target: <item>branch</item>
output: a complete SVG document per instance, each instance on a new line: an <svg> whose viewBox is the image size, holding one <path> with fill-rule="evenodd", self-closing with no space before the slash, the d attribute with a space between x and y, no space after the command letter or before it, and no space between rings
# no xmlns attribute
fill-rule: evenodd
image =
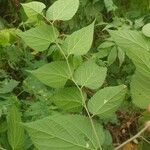
<svg viewBox="0 0 150 150"><path fill-rule="evenodd" d="M134 136L123 143L116 148L114 149L117 150L118 150L128 143L139 137L140 137L141 134L147 130L150 126L150 121L148 122L147 122L146 126L142 129Z"/></svg>

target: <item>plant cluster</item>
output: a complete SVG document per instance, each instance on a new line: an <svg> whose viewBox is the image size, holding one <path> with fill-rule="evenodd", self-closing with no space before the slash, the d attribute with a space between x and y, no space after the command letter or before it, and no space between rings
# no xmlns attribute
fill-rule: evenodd
<svg viewBox="0 0 150 150"><path fill-rule="evenodd" d="M134 145L140 150L148 150L150 146L150 137L146 131L150 127L149 123L144 127L145 122L150 121L150 115L146 110L150 103L150 44L149 1L145 0L141 1L131 1L126 3L115 0L78 0L26 1L20 5L19 1L12 0L6 8L9 13L13 5L16 6L13 13L8 17L0 18L0 150L6 150L76 150L118 150L134 140ZM122 141L117 141L109 127L118 126L123 126L118 114L124 112L129 116L133 115L137 118L131 118L135 121L127 121L128 129L134 124L135 129L131 139ZM4 5L7 3L2 0L0 2ZM12 18L16 21L9 22ZM2 11L4 17L6 12Z"/></svg>

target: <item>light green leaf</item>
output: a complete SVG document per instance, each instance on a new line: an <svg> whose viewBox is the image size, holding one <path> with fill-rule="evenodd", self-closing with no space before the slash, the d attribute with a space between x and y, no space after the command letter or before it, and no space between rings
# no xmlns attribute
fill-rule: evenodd
<svg viewBox="0 0 150 150"><path fill-rule="evenodd" d="M111 50L109 54L107 59L108 63L109 66L114 63L117 57L117 50L115 46L111 49Z"/></svg>
<svg viewBox="0 0 150 150"><path fill-rule="evenodd" d="M101 59L102 58L106 57L110 54L111 48L103 48L105 49L100 49L99 52L95 53L94 52L94 56Z"/></svg>
<svg viewBox="0 0 150 150"><path fill-rule="evenodd" d="M46 150L91 150L98 149L99 147L97 143L97 141L94 135L93 131L91 127L91 124L88 118L82 116L76 115L65 115L67 116L61 115L58 115L49 117L33 122L24 124L35 146L36 147L41 150L43 149ZM98 134L99 140L103 145L104 139L104 131L101 125L94 122L94 125L96 129L96 133Z"/></svg>
<svg viewBox="0 0 150 150"><path fill-rule="evenodd" d="M58 0L52 4L48 9L46 13L46 16L48 20L69 20L74 16L78 9L79 5L79 0Z"/></svg>
<svg viewBox="0 0 150 150"><path fill-rule="evenodd" d="M94 26L94 22L88 26L81 29L72 33L72 34L67 36L67 38L66 38L64 43L63 46L64 52L65 50L68 54L68 55L72 54L79 55L83 55L87 53L90 49L92 44L93 38Z"/></svg>
<svg viewBox="0 0 150 150"><path fill-rule="evenodd" d="M144 50L149 51L149 43L150 41L149 41L145 38L143 34L137 31L127 30L122 30L114 31L113 30L109 31L109 32L113 39L116 43L119 46L124 50L127 52L128 51L134 50L132 51L138 50L142 51Z"/></svg>
<svg viewBox="0 0 150 150"><path fill-rule="evenodd" d="M55 105L56 105L60 108L66 111L73 112L77 112L81 111L82 107L82 97L80 92L77 88L73 87L68 87L70 88L65 88L60 90L55 94L53 94L55 95L51 97L51 99Z"/></svg>
<svg viewBox="0 0 150 150"><path fill-rule="evenodd" d="M121 85L119 86L111 87L107 87L98 91L89 101L88 106L89 110L93 115L97 115L101 117L106 117L111 114L115 112L123 100L124 100L126 92L126 87L125 85Z"/></svg>
<svg viewBox="0 0 150 150"><path fill-rule="evenodd" d="M38 70L36 70L30 72L35 76L42 82L48 86L55 88L63 87L68 79L70 79L71 75L66 62L60 61L56 61L51 63L50 63L43 66L37 69Z"/></svg>
<svg viewBox="0 0 150 150"><path fill-rule="evenodd" d="M73 66L75 69L80 66L83 62L83 60L82 56L80 56L74 55L72 59L73 59L72 62Z"/></svg>
<svg viewBox="0 0 150 150"><path fill-rule="evenodd" d="M7 117L7 130L8 128L7 132L9 144L10 144L13 150L17 150L24 149L23 146L24 148L24 129L20 123L21 123L21 117L20 113L16 107L14 106L12 106L9 111Z"/></svg>
<svg viewBox="0 0 150 150"><path fill-rule="evenodd" d="M114 11L118 8L117 7L113 2L113 0L104 0L105 6L107 10L107 12Z"/></svg>
<svg viewBox="0 0 150 150"><path fill-rule="evenodd" d="M2 82L0 82L0 94L8 93L13 91L13 89L20 83L18 81L11 79L10 81L6 80L5 80Z"/></svg>
<svg viewBox="0 0 150 150"><path fill-rule="evenodd" d="M122 65L125 59L125 53L119 46L118 48L118 53L119 65L120 67Z"/></svg>
<svg viewBox="0 0 150 150"><path fill-rule="evenodd" d="M3 29L5 30L0 30L0 45L5 45L9 43L10 35L8 31L8 29Z"/></svg>
<svg viewBox="0 0 150 150"><path fill-rule="evenodd" d="M110 33L114 40L117 44L120 47L125 51L130 59L132 59L133 63L135 64L136 68L139 72L144 73L150 72L150 58L149 47L150 41L147 40L140 32L128 30L121 30L119 31L110 31Z"/></svg>
<svg viewBox="0 0 150 150"><path fill-rule="evenodd" d="M82 86L82 87L84 86L92 89L96 89L100 87L103 84L106 77L107 72L107 68L98 66L98 65L91 61L88 61L84 63L79 67L78 67L74 74L74 77L77 83L78 84Z"/></svg>
<svg viewBox="0 0 150 150"><path fill-rule="evenodd" d="M52 26L44 24L45 25L41 25L31 29L25 32L19 33L18 34L24 41L27 45L37 51L43 51L47 49L51 43L55 41L57 38L59 34L57 30L55 28L55 32L52 27Z"/></svg>
<svg viewBox="0 0 150 150"><path fill-rule="evenodd" d="M0 45L7 45L13 43L15 40L16 42L16 37L15 33L16 29L14 28L9 28L11 29L6 29L0 30Z"/></svg>
<svg viewBox="0 0 150 150"><path fill-rule="evenodd" d="M141 108L146 109L150 103L150 71L149 74L145 75L147 74L144 75L136 71L136 72L132 78L131 85L131 94L133 101L133 103L137 106Z"/></svg>
<svg viewBox="0 0 150 150"><path fill-rule="evenodd" d="M46 8L45 4L44 4L40 2L34 1L32 2L21 4L24 10L24 11L26 14L29 20L27 21L31 22L29 21L33 22L31 21L36 21L39 14L42 15L42 12L44 8Z"/></svg>
<svg viewBox="0 0 150 150"><path fill-rule="evenodd" d="M98 49L103 49L111 47L115 45L115 43L111 41L106 41L104 42L98 46Z"/></svg>
<svg viewBox="0 0 150 150"><path fill-rule="evenodd" d="M148 37L150 37L150 23L149 23L145 25L144 25L142 29L143 34Z"/></svg>
<svg viewBox="0 0 150 150"><path fill-rule="evenodd" d="M117 44L119 46L125 51L130 59L132 59L132 60L136 67L136 71L135 76L134 75L131 84L131 91L133 102L138 106L142 108L146 108L148 106L149 102L148 96L146 96L150 91L150 85L148 84L150 80L150 54L149 49L150 41L139 32L137 31L123 30L119 30L121 31L110 31L110 33L113 38Z"/></svg>

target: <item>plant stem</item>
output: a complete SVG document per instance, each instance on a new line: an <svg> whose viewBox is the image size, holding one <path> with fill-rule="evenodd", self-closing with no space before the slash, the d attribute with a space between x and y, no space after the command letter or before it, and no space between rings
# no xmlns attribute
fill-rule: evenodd
<svg viewBox="0 0 150 150"><path fill-rule="evenodd" d="M146 142L150 145L150 141L149 141L145 138L142 136L139 137L143 139L142 140Z"/></svg>
<svg viewBox="0 0 150 150"><path fill-rule="evenodd" d="M142 129L134 136L123 143L116 148L114 149L117 150L118 150L128 143L132 141L137 138L150 127L150 122L148 122L146 126Z"/></svg>
<svg viewBox="0 0 150 150"><path fill-rule="evenodd" d="M80 92L82 99L83 105L86 111L90 121L94 134L97 141L98 147L99 145L100 150L102 150L102 149L98 135L95 128L94 123L88 109L86 105L84 96L82 91L82 87L81 89L78 84L76 82L73 76L73 74L69 63L68 58L65 54L64 52L57 41L55 42L60 51L64 57L66 61L68 67L71 77L71 79L74 83ZM52 24L54 34L55 32L55 31L53 23Z"/></svg>
<svg viewBox="0 0 150 150"><path fill-rule="evenodd" d="M95 135L96 141L97 139L97 143L99 146L100 150L102 150L102 149L99 138L96 131L94 124L94 123L88 109L86 105L84 95L83 96L82 88L79 87L77 83L76 83L74 79L72 79L72 80L79 90L82 98L83 105L86 111L90 121L93 131Z"/></svg>

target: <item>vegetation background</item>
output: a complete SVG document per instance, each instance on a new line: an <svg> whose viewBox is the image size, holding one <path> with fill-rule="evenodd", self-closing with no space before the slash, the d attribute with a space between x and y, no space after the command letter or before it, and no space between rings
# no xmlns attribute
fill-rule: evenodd
<svg viewBox="0 0 150 150"><path fill-rule="evenodd" d="M41 0L37 1L29 0L0 0L0 150L71 150L109 150L113 149L134 150L150 150L150 144L149 125L144 124L150 120L150 108L148 108L150 103L150 0L80 0L78 5L78 0ZM62 11L61 15L57 17L58 11ZM52 9L53 6L60 9Z"/></svg>

